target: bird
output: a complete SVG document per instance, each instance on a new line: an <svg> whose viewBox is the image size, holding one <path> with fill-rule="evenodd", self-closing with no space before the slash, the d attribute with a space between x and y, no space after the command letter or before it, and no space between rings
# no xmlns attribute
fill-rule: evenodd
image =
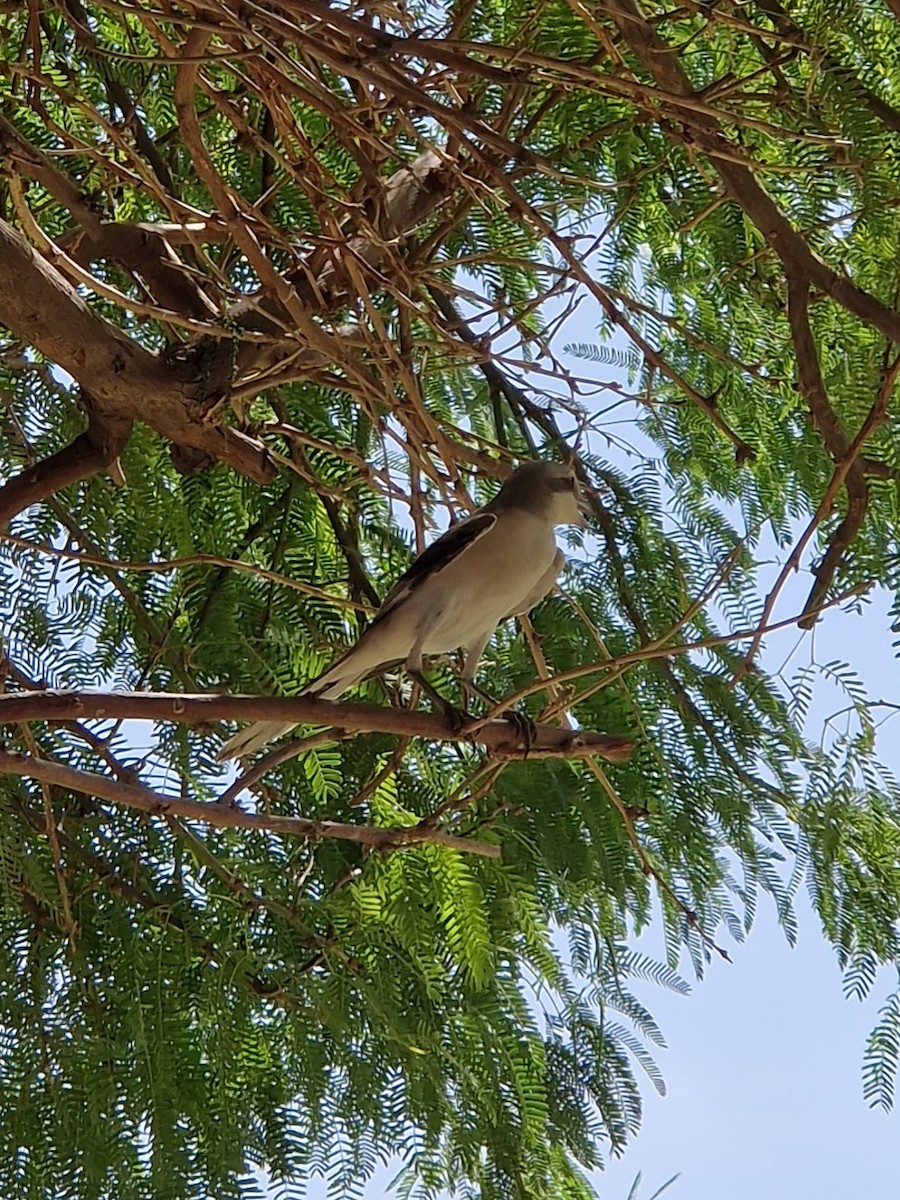
<svg viewBox="0 0 900 1200"><path fill-rule="evenodd" d="M477 665L495 629L506 619L526 613L551 591L565 560L555 541L554 527L569 524L584 526L586 509L573 467L544 459L522 463L506 480L493 500L452 526L425 549L397 581L356 643L330 667L304 687L299 694L334 701L360 682L400 665L447 711L453 708L422 679L423 659L465 647L467 651L459 682L465 695L482 694L475 684ZM218 752L220 761L249 755L294 729L293 723L257 722L233 735Z"/></svg>

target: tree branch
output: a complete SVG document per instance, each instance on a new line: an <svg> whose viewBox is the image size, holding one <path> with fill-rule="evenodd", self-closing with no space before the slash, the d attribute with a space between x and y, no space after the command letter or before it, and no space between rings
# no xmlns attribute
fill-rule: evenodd
<svg viewBox="0 0 900 1200"><path fill-rule="evenodd" d="M792 45L801 46L810 57L818 60L820 67L849 82L857 94L862 97L872 113L894 133L900 132L900 112L883 100L864 83L854 69L820 48L810 46L803 30L792 19L778 0L757 0L758 7L769 16L778 33L786 39L790 39ZM898 13L900 11L900 0L896 0Z"/></svg>
<svg viewBox="0 0 900 1200"><path fill-rule="evenodd" d="M216 320L219 314L213 304L197 284L195 276L177 256L165 236L166 227L140 223L101 222L96 230L74 229L58 239L58 245L71 254L72 259L84 268L101 259L113 260L141 278L155 301L160 307L204 321ZM207 226L198 226L207 241Z"/></svg>
<svg viewBox="0 0 900 1200"><path fill-rule="evenodd" d="M837 303L882 333L891 341L900 342L900 313L857 286L818 257L757 180L750 167L735 161L735 146L725 137L717 120L707 112L675 108L678 125L689 124L689 140L706 153L733 200L744 210L782 262L788 273L813 283ZM625 42L658 86L679 98L695 98L695 93L674 49L662 39L645 17L635 0L606 0L605 7L612 16ZM678 127L666 130L674 137L679 138Z"/></svg>
<svg viewBox="0 0 900 1200"><path fill-rule="evenodd" d="M99 473L113 464L125 446L131 430L132 421L101 414L90 408L88 428L66 447L47 458L20 472L0 488L0 531L5 528L14 516L72 483Z"/></svg>
<svg viewBox="0 0 900 1200"><path fill-rule="evenodd" d="M193 417L197 394L202 388L202 377L194 364L166 361L150 353L94 312L76 291L11 225L0 219L0 323L74 377L92 397L98 411L125 420L141 420L176 446L187 446L226 463L259 484L273 479L277 469L263 444L231 428L204 423Z"/></svg>
<svg viewBox="0 0 900 1200"><path fill-rule="evenodd" d="M803 629L811 628L818 618L818 613L841 561L862 526L869 505L869 489L862 466L851 453L850 442L830 402L822 375L818 354L809 321L809 289L806 283L791 279L789 284L788 313L797 362L798 382L813 420L836 466L850 459L843 481L848 501L847 513L832 538L825 556L813 570L815 579L798 625Z"/></svg>
<svg viewBox="0 0 900 1200"><path fill-rule="evenodd" d="M11 693L0 696L0 725L36 720L54 722L76 719L141 719L173 722L194 726L222 720L261 721L335 726L337 736L377 732L449 742L465 737L442 716L410 710L353 703L334 703L302 695L291 698L200 694L70 691L47 690L39 692ZM564 729L539 723L530 748L526 747L510 722L497 719L478 729L473 738L477 743L512 756L531 759L552 757L575 758L601 757L613 762L626 762L635 746L632 740L617 735Z"/></svg>
<svg viewBox="0 0 900 1200"><path fill-rule="evenodd" d="M299 836L312 839L329 838L360 843L385 851L417 843L427 843L492 858L500 858L500 846L451 835L421 826L403 827L361 826L307 818L251 813L235 808L160 795L141 785L121 783L110 778L81 771L43 758L0 750L0 774L24 776L138 810L156 816L177 816L202 822L220 828L240 828Z"/></svg>
<svg viewBox="0 0 900 1200"><path fill-rule="evenodd" d="M742 678L749 668L762 639L768 621L782 587L791 573L799 568L803 552L817 528L831 511L836 496L854 465L863 445L871 432L886 420L888 403L900 368L900 356L886 372L882 387L844 459L837 464L828 485L814 513L793 549L766 598L760 622L744 661L732 680L732 685ZM865 510L861 514L851 508L835 535L831 546L823 561L814 572L817 579L803 612L796 622L803 628L811 628L825 604L823 597L842 556L861 523ZM819 602L816 607L812 607L814 596Z"/></svg>

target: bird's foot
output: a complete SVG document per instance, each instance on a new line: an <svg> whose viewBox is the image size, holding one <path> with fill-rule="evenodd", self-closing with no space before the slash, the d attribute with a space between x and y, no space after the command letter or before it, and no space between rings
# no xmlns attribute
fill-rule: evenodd
<svg viewBox="0 0 900 1200"><path fill-rule="evenodd" d="M526 756L532 748L536 739L537 729L534 721L526 714L517 708L507 710L499 715L513 726L519 740L524 744ZM498 702L485 691L471 680L462 680L463 694L468 698L475 696L479 698L491 708L498 708Z"/></svg>
<svg viewBox="0 0 900 1200"><path fill-rule="evenodd" d="M455 735L463 734L468 726L476 722L479 719L473 714L467 710L453 705L446 701L442 708L443 714L450 724Z"/></svg>
<svg viewBox="0 0 900 1200"><path fill-rule="evenodd" d="M508 721L513 727L519 740L523 743L526 757L533 747L537 734L537 727L533 719L518 709L510 709L502 714L504 720Z"/></svg>
<svg viewBox="0 0 900 1200"><path fill-rule="evenodd" d="M475 716L468 711L453 704L432 687L419 671L409 671L410 676L417 682L423 692L442 713L449 723L454 734L460 734L466 726L476 720Z"/></svg>

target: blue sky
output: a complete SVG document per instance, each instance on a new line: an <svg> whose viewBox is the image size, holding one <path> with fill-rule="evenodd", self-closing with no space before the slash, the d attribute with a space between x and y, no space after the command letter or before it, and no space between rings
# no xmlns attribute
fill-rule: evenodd
<svg viewBox="0 0 900 1200"><path fill-rule="evenodd" d="M900 1115L871 1109L863 1097L861 1069L867 1038L892 981L885 973L866 1002L844 999L837 961L802 890L798 896L799 937L792 949L778 925L771 902L763 906L746 943L728 946L733 963L714 961L689 998L646 988L641 993L665 1034L669 1049L658 1057L669 1091L663 1099L646 1087L644 1127L622 1159L609 1165L596 1184L603 1200L624 1198L636 1173L642 1172L647 1194L675 1173L681 1176L665 1194L668 1200L780 1200L791 1196L819 1200L880 1200L897 1194L900 1183ZM900 703L900 688L886 593L876 592L862 614L829 611L809 635L792 626L767 638L765 664L775 672L789 658L786 675L812 662L844 661L855 667L871 697ZM826 718L847 704L836 688L823 684L818 689L807 724L808 737L816 739ZM889 716L877 739L881 760L900 774L900 722ZM809 575L802 571L787 587L778 611L784 616L800 611L809 586ZM644 940L650 953L657 951L651 930Z"/></svg>
<svg viewBox="0 0 900 1200"><path fill-rule="evenodd" d="M650 1191L678 1171L681 1176L666 1194L674 1200L778 1200L782 1197L814 1197L818 1200L878 1200L897 1194L900 1157L896 1115L869 1109L863 1099L860 1068L867 1034L875 1018L877 1002L845 1001L833 954L818 932L814 914L802 903L798 945L790 950L771 913L763 913L748 942L732 951L733 964L713 963L707 979L688 997L655 994L647 998L671 1048L659 1058L669 1090L664 1099L647 1089L644 1127L622 1160L612 1164L597 1182L603 1200L625 1198L630 1181L640 1169Z"/></svg>
<svg viewBox="0 0 900 1200"><path fill-rule="evenodd" d="M663 1099L647 1086L643 1127L622 1159L611 1163L595 1183L603 1200L624 1200L634 1176L641 1171L646 1196L677 1172L681 1176L665 1193L667 1200L779 1200L796 1197L824 1200L882 1200L900 1191L900 1114L870 1108L862 1095L862 1064L867 1038L893 980L885 972L865 1002L844 999L836 956L824 937L803 889L796 900L800 935L792 949L777 923L771 902L762 906L755 925L744 945L727 944L733 962L714 961L688 998L647 987L639 992L663 1030L669 1049L657 1057L669 1090ZM900 703L900 684L886 593L876 591L861 615L830 610L808 635L793 626L767 637L764 663L773 672L788 660L785 676L810 663L847 662L859 673L871 698ZM820 682L806 727L809 739L817 741L825 719L847 705L838 689ZM877 738L880 760L900 775L900 714L888 716ZM799 612L809 588L809 572L803 571L787 585L776 616ZM639 945L650 953L660 953L651 929Z"/></svg>

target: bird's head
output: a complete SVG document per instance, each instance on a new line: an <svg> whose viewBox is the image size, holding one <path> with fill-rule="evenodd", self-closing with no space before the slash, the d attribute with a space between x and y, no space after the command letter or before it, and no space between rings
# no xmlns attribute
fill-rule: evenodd
<svg viewBox="0 0 900 1200"><path fill-rule="evenodd" d="M500 507L519 507L538 515L548 517L554 525L573 524L586 527L586 512L585 501L573 468L565 464L542 460L523 463L505 482L497 498Z"/></svg>

